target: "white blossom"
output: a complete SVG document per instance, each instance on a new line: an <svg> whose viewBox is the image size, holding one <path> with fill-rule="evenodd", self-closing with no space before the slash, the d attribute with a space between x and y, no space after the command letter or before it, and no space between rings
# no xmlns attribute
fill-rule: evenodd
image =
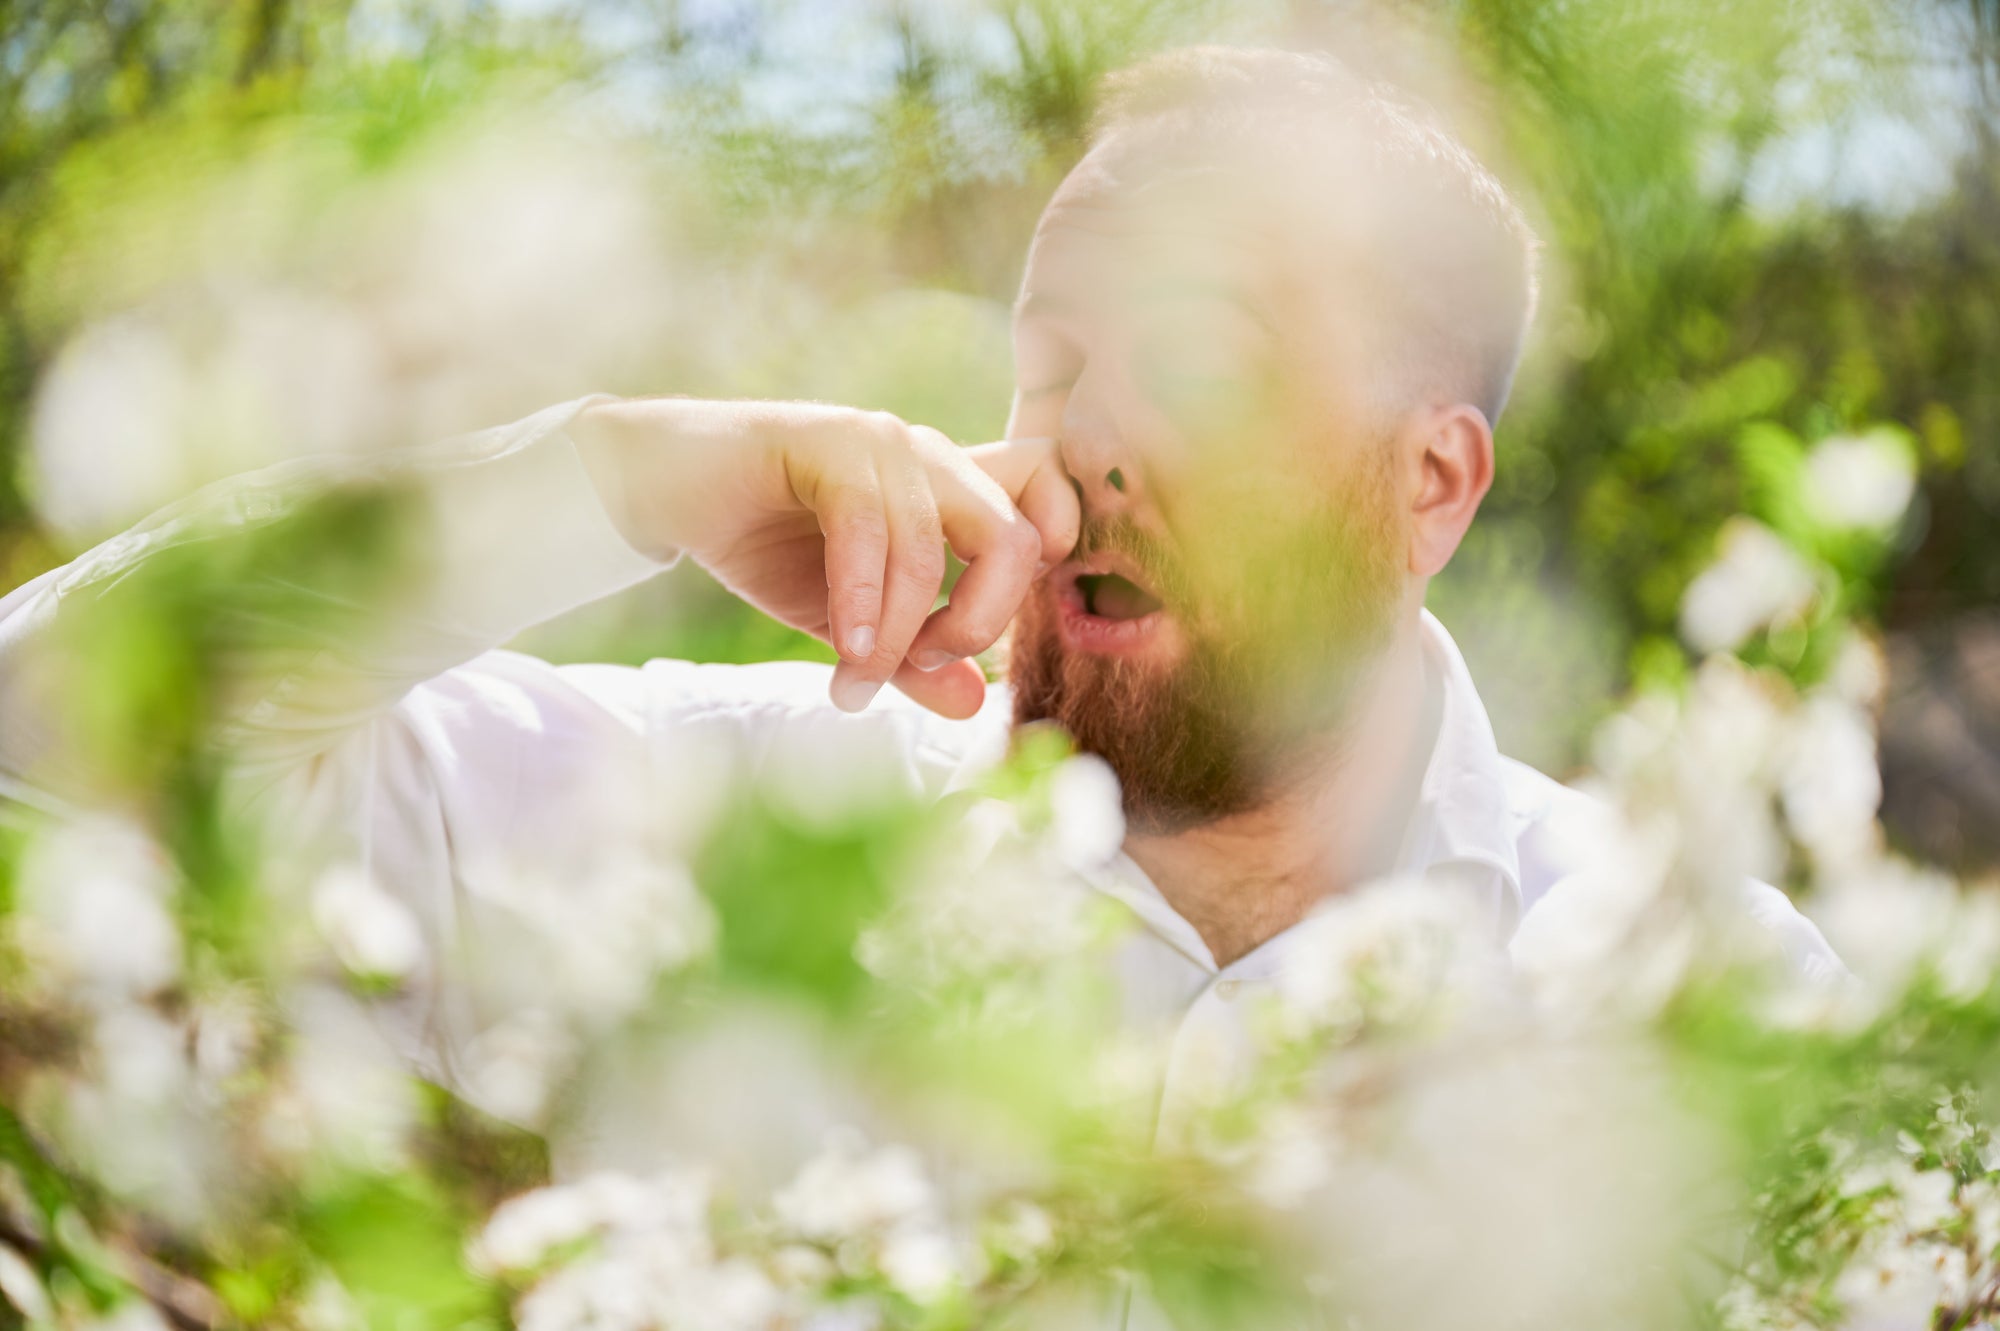
<svg viewBox="0 0 2000 1331"><path fill-rule="evenodd" d="M400 979L410 974L422 959L424 950L421 932L414 916L403 903L382 888L364 868L355 864L337 864L322 872L312 890L312 913L318 929L343 965L360 976Z"/></svg>
<svg viewBox="0 0 2000 1331"><path fill-rule="evenodd" d="M78 1325L78 1331L171 1331L170 1324L154 1305L140 1298L130 1298L105 1315L85 1319Z"/></svg>
<svg viewBox="0 0 2000 1331"><path fill-rule="evenodd" d="M700 1177L685 1173L665 1173L643 1179L607 1171L570 1183L541 1188L506 1201L491 1216L473 1250L473 1262L481 1269L499 1273L531 1271L561 1248L584 1239L609 1235L644 1236L647 1242L684 1250L693 1258L704 1258L710 1247L707 1233L708 1187Z"/></svg>
<svg viewBox="0 0 2000 1331"><path fill-rule="evenodd" d="M1077 869L1095 868L1112 858L1121 849L1125 832L1121 790L1115 773L1100 757L1084 754L1067 758L1051 777L1049 792L1056 850L1063 863Z"/></svg>
<svg viewBox="0 0 2000 1331"><path fill-rule="evenodd" d="M870 1150L853 1131L833 1133L819 1154L807 1162L795 1179L772 1197L771 1214L784 1233L828 1246L844 1268L865 1262L908 1298L921 1303L935 1301L965 1278L966 1262L942 1218L939 1197L916 1152L905 1145L887 1145Z"/></svg>
<svg viewBox="0 0 2000 1331"><path fill-rule="evenodd" d="M31 426L39 512L59 530L85 537L109 532L140 517L201 483L181 465L193 414L193 392L170 333L159 320L128 313L90 326L61 350L39 384Z"/></svg>
<svg viewBox="0 0 2000 1331"><path fill-rule="evenodd" d="M1914 1240L1888 1229L1856 1253L1835 1283L1834 1292L1846 1309L1845 1325L1859 1331L1889 1331L1930 1325L1937 1308L1956 1305L1968 1295L1968 1263L1965 1252L1951 1243Z"/></svg>
<svg viewBox="0 0 2000 1331"><path fill-rule="evenodd" d="M1681 630L1688 643L1699 653L1731 652L1759 630L1799 614L1809 603L1817 587L1813 571L1779 536L1752 519L1737 517L1723 526L1718 557L1687 589L1681 606Z"/></svg>
<svg viewBox="0 0 2000 1331"><path fill-rule="evenodd" d="M1410 1047L1358 1046L1341 1051L1308 1093L1315 1113L1292 1120L1260 1160L1264 1192L1284 1208L1274 1219L1311 1252L1314 1265L1339 1292L1339 1308L1358 1326L1608 1327L1646 1325L1664 1301L1682 1294L1669 1256L1685 1251L1703 1216L1731 1202L1719 1158L1696 1124L1675 1112L1667 1080L1639 1040L1584 1041L1526 1029L1512 1034L1468 1030ZM1269 1174L1288 1160L1317 1175L1317 1185L1289 1187ZM1440 1253L1450 1254L1451 1279L1439 1279Z"/></svg>
<svg viewBox="0 0 2000 1331"><path fill-rule="evenodd" d="M1809 508L1820 521L1837 528L1883 529L1895 523L1907 509L1917 489L1915 459L1902 432L1886 426L1860 435L1830 437L1817 444L1807 456L1804 477L1804 497Z"/></svg>
<svg viewBox="0 0 2000 1331"><path fill-rule="evenodd" d="M258 1018L246 993L208 994L193 1004L190 1019L193 1063L198 1075L210 1084L220 1083L246 1069L255 1052L260 1035Z"/></svg>
<svg viewBox="0 0 2000 1331"><path fill-rule="evenodd" d="M709 1190L703 1178L686 1172L665 1172L646 1179L603 1171L572 1183L540 1189L506 1202L492 1215L470 1255L476 1268L514 1276L531 1274L573 1246L582 1253L538 1278L516 1307L516 1322L523 1330L576 1331L580 1328L628 1328L632 1331L765 1331L791 1325L793 1303L760 1267L741 1257L718 1257L708 1226Z"/></svg>
<svg viewBox="0 0 2000 1331"><path fill-rule="evenodd" d="M156 1106L180 1096L187 1087L190 1074L188 1035L184 1027L159 1015L152 1008L134 1005L115 1008L99 1015L93 1028L95 1052L100 1068L100 1084L121 1098Z"/></svg>
<svg viewBox="0 0 2000 1331"><path fill-rule="evenodd" d="M1787 820L1795 836L1824 863L1837 864L1869 853L1875 842L1875 817L1883 794L1873 729L1864 713L1827 693L1808 699L1792 720L1783 760L1781 796Z"/></svg>
<svg viewBox="0 0 2000 1331"><path fill-rule="evenodd" d="M1366 1024L1398 1027L1449 1012L1467 986L1490 978L1495 957L1490 932L1463 898L1420 878L1386 880L1326 901L1297 926L1296 945L1288 951L1276 981L1282 1032L1294 1039L1318 1032L1351 1033Z"/></svg>
<svg viewBox="0 0 2000 1331"><path fill-rule="evenodd" d="M16 1248L0 1242L0 1295L31 1323L43 1323L53 1320L53 1309L47 1293L33 1267Z"/></svg>
<svg viewBox="0 0 2000 1331"><path fill-rule="evenodd" d="M469 1041L459 1060L461 1089L468 1099L496 1117L530 1126L542 1121L561 1080L578 1054L577 1042L558 1017L539 1007L510 1014Z"/></svg>
<svg viewBox="0 0 2000 1331"><path fill-rule="evenodd" d="M950 1236L939 1226L904 1224L893 1228L883 1238L878 1264L883 1274L892 1286L915 1302L928 1303L936 1300L955 1286L961 1276L959 1260Z"/></svg>
<svg viewBox="0 0 2000 1331"><path fill-rule="evenodd" d="M665 1245L632 1246L566 1266L537 1284L516 1306L516 1325L523 1331L754 1331L783 1331L792 1321L783 1296L757 1268L739 1259L715 1263L687 1260L687 1254Z"/></svg>
<svg viewBox="0 0 2000 1331"><path fill-rule="evenodd" d="M834 1133L823 1150L806 1164L795 1179L772 1198L773 1213L784 1226L803 1237L834 1243L852 1236L881 1231L930 1213L937 1206L937 1197L915 1150L898 1144L868 1150L855 1133Z"/></svg>
<svg viewBox="0 0 2000 1331"><path fill-rule="evenodd" d="M293 1032L289 1060L279 1089L268 1105L263 1130L268 1145L289 1154L323 1153L333 1158L388 1167L403 1161L406 1135L416 1120L417 1105L409 1067L390 1044L367 1010L342 993L310 987L295 995L289 1013Z"/></svg>
<svg viewBox="0 0 2000 1331"><path fill-rule="evenodd" d="M1332 1182L1338 1150L1337 1131L1328 1116L1300 1103L1279 1103L1261 1114L1254 1137L1242 1155L1242 1172L1247 1189L1265 1205L1281 1211L1295 1211Z"/></svg>
<svg viewBox="0 0 2000 1331"><path fill-rule="evenodd" d="M1991 983L2000 960L2000 901L1991 892L1963 893L1945 874L1885 855L1839 875L1808 903L1809 911L1835 951L1862 980L1877 1006L1899 999L1921 970L1928 969L1950 997L1971 998Z"/></svg>
<svg viewBox="0 0 2000 1331"><path fill-rule="evenodd" d="M646 1000L659 976L704 956L713 945L716 923L713 911L683 864L662 859L628 843L572 860L490 862L468 867L467 876L485 915L470 959L477 982L498 1010L539 1006L588 1026L603 1026L625 1015Z"/></svg>
<svg viewBox="0 0 2000 1331"><path fill-rule="evenodd" d="M294 1309L293 1315L301 1331L362 1331L367 1325L366 1314L343 1284L331 1274L323 1272L313 1279Z"/></svg>
<svg viewBox="0 0 2000 1331"><path fill-rule="evenodd" d="M999 1254L1018 1263L1029 1264L1039 1260L1055 1248L1058 1238L1055 1222L1046 1209L1028 1200L1016 1198L1009 1200L991 1222L987 1232L989 1240Z"/></svg>
<svg viewBox="0 0 2000 1331"><path fill-rule="evenodd" d="M92 818L54 824L35 839L19 867L20 927L26 946L48 966L76 976L86 987L86 993L110 1002L153 994L175 981L180 969L181 940L169 908L174 884L166 856L156 845L130 825L108 819Z"/></svg>

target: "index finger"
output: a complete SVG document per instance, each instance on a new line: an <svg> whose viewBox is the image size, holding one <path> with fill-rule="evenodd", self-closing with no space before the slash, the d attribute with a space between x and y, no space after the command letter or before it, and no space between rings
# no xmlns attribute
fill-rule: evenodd
<svg viewBox="0 0 2000 1331"><path fill-rule="evenodd" d="M912 643L907 659L920 669L933 670L986 649L1006 630L1035 575L1042 544L1038 533L992 478L954 456L953 463L936 467L932 482L946 539L966 565L945 606L934 612Z"/></svg>
<svg viewBox="0 0 2000 1331"><path fill-rule="evenodd" d="M1041 536L1041 564L1050 567L1068 557L1076 545L1082 517L1077 493L1062 465L1057 441L1051 437L1030 437L973 446L963 451L999 484Z"/></svg>

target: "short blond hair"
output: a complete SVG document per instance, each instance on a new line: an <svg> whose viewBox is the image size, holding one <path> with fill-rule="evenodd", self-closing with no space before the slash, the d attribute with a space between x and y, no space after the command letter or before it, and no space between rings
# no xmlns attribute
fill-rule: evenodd
<svg viewBox="0 0 2000 1331"><path fill-rule="evenodd" d="M1093 148L1123 136L1139 136L1197 150L1273 140L1292 130L1305 145L1333 145L1319 163L1328 172L1351 173L1357 188L1400 200L1363 239L1384 278L1370 303L1396 326L1383 331L1395 354L1430 389L1454 394L1496 421L1508 397L1538 293L1540 243L1512 194L1426 103L1391 84L1362 76L1329 54L1246 47L1198 46L1168 52L1106 77L1089 136ZM1310 131L1329 124L1346 131L1336 137ZM1306 149L1298 169L1311 170L1311 148Z"/></svg>

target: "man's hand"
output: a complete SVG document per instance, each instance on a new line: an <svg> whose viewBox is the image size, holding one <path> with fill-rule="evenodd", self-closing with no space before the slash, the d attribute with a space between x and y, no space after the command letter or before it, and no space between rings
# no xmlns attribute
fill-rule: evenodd
<svg viewBox="0 0 2000 1331"><path fill-rule="evenodd" d="M888 415L813 404L634 399L590 406L570 431L614 521L633 547L654 555L684 552L739 596L778 619L831 643L839 655L830 695L843 710L861 711L887 681L946 717L970 717L984 701L985 679L972 657L1000 637L1040 570L1068 556L1078 530L1078 505L1047 440L1013 441L963 450L942 435ZM967 564L945 607L932 611L945 573L946 544Z"/></svg>

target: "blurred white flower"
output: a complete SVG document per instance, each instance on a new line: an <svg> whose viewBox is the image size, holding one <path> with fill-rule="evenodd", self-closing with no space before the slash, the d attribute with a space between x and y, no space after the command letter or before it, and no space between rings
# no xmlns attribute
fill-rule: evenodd
<svg viewBox="0 0 2000 1331"><path fill-rule="evenodd" d="M1254 1136L1242 1154L1242 1177L1249 1192L1265 1205L1281 1211L1298 1210L1331 1181L1339 1148L1338 1130L1331 1116L1299 1103L1279 1103L1261 1113Z"/></svg>
<svg viewBox="0 0 2000 1331"><path fill-rule="evenodd" d="M1954 1203L1955 1179L1947 1169L1921 1169L1897 1155L1869 1159L1849 1170L1840 1180L1841 1195L1850 1198L1880 1197L1888 1220L1907 1233L1922 1233L1942 1228L1957 1215Z"/></svg>
<svg viewBox="0 0 2000 1331"><path fill-rule="evenodd" d="M1898 1000L1922 971L1930 972L1948 997L1963 1000L1976 996L1992 983L2000 958L2000 899L1990 892L1964 892L1945 874L1885 855L1828 882L1806 907L1832 947L1862 982L1873 1010Z"/></svg>
<svg viewBox="0 0 2000 1331"><path fill-rule="evenodd" d="M1849 1260L1832 1290L1845 1309L1842 1325L1855 1331L1890 1331L1934 1325L1937 1309L1960 1306L1972 1292L1967 1253L1950 1241L1916 1238L1909 1226L1891 1223L1876 1231Z"/></svg>
<svg viewBox="0 0 2000 1331"><path fill-rule="evenodd" d="M314 1278L293 1309L293 1317L300 1331L364 1331L367 1326L366 1314L343 1284L332 1275L324 1272Z"/></svg>
<svg viewBox="0 0 2000 1331"><path fill-rule="evenodd" d="M577 1042L564 1024L554 1015L541 1008L529 1008L505 1017L470 1040L459 1059L460 1089L471 1102L499 1118L526 1126L539 1126L548 1111L553 1094L578 1053Z"/></svg>
<svg viewBox="0 0 2000 1331"><path fill-rule="evenodd" d="M470 140L444 143L412 162L387 188L361 197L345 221L350 230L349 261L365 268L363 307L399 379L400 411L408 438L441 438L485 419L508 419L615 378L621 368L641 365L672 317L685 317L677 274L668 266L662 201L673 196L650 179L646 163L622 156L600 136L593 143L545 125L516 122Z"/></svg>
<svg viewBox="0 0 2000 1331"><path fill-rule="evenodd" d="M1326 901L1296 927L1296 945L1287 953L1276 984L1280 1038L1347 1037L1366 1026L1396 1029L1451 1014L1472 987L1494 980L1497 957L1490 928L1462 896L1442 889L1422 878L1388 879Z"/></svg>
<svg viewBox="0 0 2000 1331"><path fill-rule="evenodd" d="M190 1016L193 1062L198 1075L211 1085L222 1082L246 1068L255 1051L260 1035L258 1016L247 995L238 993L207 994L194 1003Z"/></svg>
<svg viewBox="0 0 2000 1331"><path fill-rule="evenodd" d="M424 948L417 920L405 905L380 887L366 869L355 863L333 864L320 875L312 889L312 912L316 926L343 965L359 976L398 979L408 976L423 958Z"/></svg>
<svg viewBox="0 0 2000 1331"><path fill-rule="evenodd" d="M1883 426L1859 435L1830 437L1814 447L1805 461L1804 498L1816 518L1832 527L1879 529L1888 527L1903 516L1916 490L1915 458L1902 431Z"/></svg>
<svg viewBox="0 0 2000 1331"><path fill-rule="evenodd" d="M1705 1216L1729 1213L1726 1164L1694 1123L1677 1114L1667 1078L1641 1040L1588 1041L1521 1030L1468 1032L1436 1043L1397 1049L1363 1045L1342 1053L1308 1091L1311 1114L1294 1120L1264 1170L1295 1160L1318 1176L1317 1186L1278 1187L1282 1225L1311 1251L1313 1265L1338 1291L1338 1309L1356 1326L1622 1327L1651 1325L1664 1301L1684 1296L1687 1271L1676 1266ZM1450 1253L1451 1279L1439 1276L1439 1253Z"/></svg>
<svg viewBox="0 0 2000 1331"><path fill-rule="evenodd" d="M182 200L186 216L211 235L198 275L137 285L128 308L102 315L62 348L38 386L30 427L37 502L51 525L83 540L105 535L213 480L300 455L365 453L415 439L438 439L589 391L646 361L674 319L688 319L690 277L668 264L661 191L646 179L646 167L597 139L566 137L543 123L515 123L481 134L440 137L392 171L345 177L306 144L280 150ZM319 207L300 211L252 245L230 245L246 193L271 188L258 172L286 175L307 172Z"/></svg>
<svg viewBox="0 0 2000 1331"><path fill-rule="evenodd" d="M1043 1207L1024 1199L1010 1199L990 1221L987 1231L988 1240L997 1253L1013 1262L1025 1265L1032 1264L1048 1254L1056 1245L1058 1237L1054 1220Z"/></svg>
<svg viewBox="0 0 2000 1331"><path fill-rule="evenodd" d="M1688 950L1683 939L1664 936L1661 901L1680 843L1675 821L1668 815L1637 816L1607 801L1593 801L1570 809L1552 829L1564 839L1565 857L1577 870L1548 889L1543 908L1529 913L1507 942L1512 967L1546 1014L1572 1019L1655 1010L1683 979ZM1650 917L1653 928L1641 940Z"/></svg>
<svg viewBox="0 0 2000 1331"><path fill-rule="evenodd" d="M295 994L288 1013L293 1034L282 1085L267 1107L263 1130L267 1144L290 1155L323 1154L337 1160L391 1168L405 1160L405 1138L416 1120L417 1104L410 1066L396 1054L367 1011L344 993L314 986Z"/></svg>
<svg viewBox="0 0 2000 1331"><path fill-rule="evenodd" d="M574 1246L581 1253L536 1281L516 1307L516 1325L546 1331L574 1331L583 1327L640 1331L771 1331L795 1325L793 1304L761 1269L739 1256L718 1259L708 1227L709 1191L703 1179L685 1172L667 1172L643 1179L609 1172L519 1196L496 1209L469 1256L481 1271L517 1277L530 1275Z"/></svg>
<svg viewBox="0 0 2000 1331"><path fill-rule="evenodd" d="M229 1124L214 1113L212 1102L197 1094L187 1028L145 1005L131 1004L99 1010L92 1021L82 1075L51 1081L60 1097L28 1113L103 1187L123 1200L143 1206L162 1223L190 1232L196 1231L232 1198L244 1175L232 1152Z"/></svg>
<svg viewBox="0 0 2000 1331"><path fill-rule="evenodd" d="M588 1026L603 1026L631 1012L648 997L658 977L709 952L717 930L714 913L684 865L649 854L643 845L616 842L600 851L565 861L534 862L520 857L467 866L465 876L483 912L467 958L475 984L498 1012L538 1006Z"/></svg>
<svg viewBox="0 0 2000 1331"><path fill-rule="evenodd" d="M51 1302L37 1272L18 1250L4 1243L0 1243L0 1295L30 1323L45 1323L53 1320L54 1314Z"/></svg>
<svg viewBox="0 0 2000 1331"><path fill-rule="evenodd" d="M884 920L863 932L856 953L861 962L879 977L920 989L959 980L994 981L1002 971L1040 966L1075 957L1112 932L1105 900L1065 867L1064 851L1023 834L1012 806L989 799L971 807L940 855L912 870L903 898ZM1050 843L1060 835L1052 825Z"/></svg>
<svg viewBox="0 0 2000 1331"><path fill-rule="evenodd" d="M474 1246L471 1258L477 1269L498 1274L531 1272L562 1248L585 1239L611 1234L645 1234L650 1242L678 1246L700 1256L708 1253L708 1187L697 1175L674 1171L643 1179L605 1171L572 1183L541 1188L509 1200L494 1211Z"/></svg>
<svg viewBox="0 0 2000 1331"><path fill-rule="evenodd" d="M1755 1282L1739 1277L1731 1283L1716 1304L1723 1331L1823 1331L1817 1322L1806 1320L1779 1298L1769 1294Z"/></svg>
<svg viewBox="0 0 2000 1331"><path fill-rule="evenodd" d="M88 540L116 530L215 480L296 456L376 447L388 441L381 403L386 381L374 332L338 300L246 280L189 286L88 327L65 348L39 386L32 425L37 505L56 528Z"/></svg>
<svg viewBox="0 0 2000 1331"><path fill-rule="evenodd" d="M1086 870L1100 866L1114 856L1123 844L1125 831L1120 784L1110 765L1095 755L1082 754L1066 759L1053 775L1049 788L1055 848L1065 866Z"/></svg>
<svg viewBox="0 0 2000 1331"><path fill-rule="evenodd" d="M814 1291L827 1284L838 1274L838 1268L821 1249L801 1243L790 1243L780 1247L771 1256L772 1273L779 1283L787 1288L800 1291Z"/></svg>
<svg viewBox="0 0 2000 1331"><path fill-rule="evenodd" d="M1867 855L1876 843L1875 816L1880 805L1882 789L1873 728L1864 712L1826 692L1808 699L1792 719L1783 758L1780 799L1794 836L1825 866Z"/></svg>
<svg viewBox="0 0 2000 1331"><path fill-rule="evenodd" d="M94 1053L99 1066L99 1084L120 1098L156 1106L180 1096L188 1086L190 1070L188 1032L176 1023L170 1022L146 1006L122 1006L99 1015L94 1028Z"/></svg>
<svg viewBox="0 0 2000 1331"><path fill-rule="evenodd" d="M1790 695L1783 682L1723 655L1702 663L1685 698L1644 697L1603 726L1594 751L1602 781L1593 789L1602 802L1621 811L1618 819L1599 827L1587 821L1561 832L1572 839L1581 831L1585 843L1567 856L1577 868L1623 877L1675 871L1677 879L1698 895L1732 891L1746 878L1780 877L1786 848L1771 805L1779 758L1786 741ZM1639 856L1635 834L1649 852Z"/></svg>
<svg viewBox="0 0 2000 1331"><path fill-rule="evenodd" d="M942 1228L925 1225L904 1224L893 1228L883 1239L877 1264L890 1285L916 1303L931 1303L955 1287L962 1275L958 1257L950 1237Z"/></svg>
<svg viewBox="0 0 2000 1331"><path fill-rule="evenodd" d="M1735 517L1722 527L1719 557L1689 585L1682 603L1680 620L1683 637L1699 654L1733 651L1760 629L1796 616L1808 606L1817 587L1813 569L1771 530L1749 518Z"/></svg>
<svg viewBox="0 0 2000 1331"><path fill-rule="evenodd" d="M1989 1262L2000 1252L2000 1181L1992 1177L1989 1164L1989 1173L1961 1185L1957 1199L1960 1210L1967 1220L1967 1236L1975 1253L1983 1254Z"/></svg>
<svg viewBox="0 0 2000 1331"><path fill-rule="evenodd" d="M38 511L57 530L88 540L118 529L193 488L182 454L193 422L193 390L170 335L155 320L128 313L88 328L61 350L39 382L31 425L34 494Z"/></svg>
<svg viewBox="0 0 2000 1331"><path fill-rule="evenodd" d="M788 1302L756 1266L734 1259L712 1264L688 1260L686 1254L669 1246L631 1246L562 1268L536 1285L516 1306L516 1325L523 1331L775 1331L784 1331L797 1323Z"/></svg>
<svg viewBox="0 0 2000 1331"><path fill-rule="evenodd" d="M1850 630L1842 642L1826 683L1835 696L1855 708L1871 712L1881 704L1888 683L1889 667L1881 646L1875 639L1857 630Z"/></svg>
<svg viewBox="0 0 2000 1331"><path fill-rule="evenodd" d="M29 953L59 975L73 976L86 987L82 996L110 1002L157 993L178 978L182 940L168 908L175 883L165 853L136 829L114 820L93 818L54 824L37 836L20 863L18 884L21 934Z"/></svg>
<svg viewBox="0 0 2000 1331"><path fill-rule="evenodd" d="M958 1246L943 1223L939 1197L915 1150L901 1144L868 1149L858 1133L842 1131L831 1134L823 1149L771 1200L772 1217L785 1234L827 1246L844 1269L871 1266L904 1295L922 1304L934 1301L965 1279L966 1268Z"/></svg>
<svg viewBox="0 0 2000 1331"><path fill-rule="evenodd" d="M108 1313L100 1316L87 1318L77 1324L77 1331L172 1331L170 1324L154 1305L140 1298L131 1298Z"/></svg>
<svg viewBox="0 0 2000 1331"><path fill-rule="evenodd" d="M1761 907L1759 882L1784 881L1790 849L1777 815L1778 791L1789 780L1792 806L1821 845L1833 845L1828 822L1852 810L1853 768L1835 763L1857 756L1846 731L1832 728L1853 718L1830 696L1818 730L1806 724L1792 688L1772 672L1752 670L1730 655L1704 660L1682 699L1657 696L1639 700L1602 729L1596 749L1601 777L1584 789L1595 799L1558 812L1549 827L1551 852L1567 870L1513 937L1509 951L1547 1014L1646 1016L1670 1000L1692 973L1776 962L1770 934L1752 921Z"/></svg>
<svg viewBox="0 0 2000 1331"><path fill-rule="evenodd" d="M856 1133L833 1133L823 1150L803 1167L797 1178L773 1197L773 1212L777 1220L799 1236L829 1243L890 1228L932 1212L938 1199L914 1149L896 1144L869 1151Z"/></svg>

